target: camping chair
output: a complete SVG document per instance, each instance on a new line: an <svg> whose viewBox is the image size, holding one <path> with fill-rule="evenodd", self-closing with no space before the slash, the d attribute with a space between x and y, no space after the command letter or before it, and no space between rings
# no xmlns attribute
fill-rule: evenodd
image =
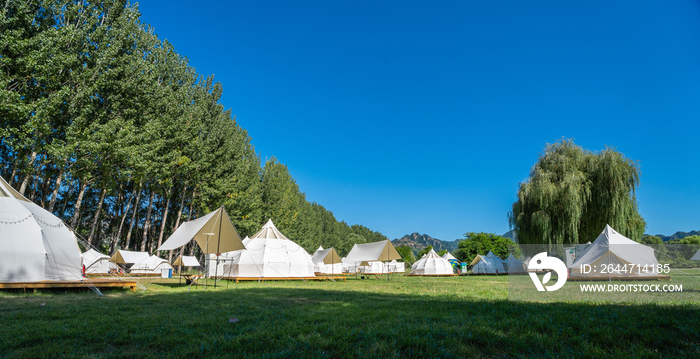
<svg viewBox="0 0 700 359"><path fill-rule="evenodd" d="M186 275L182 275L186 280L186 284L188 287L188 291L192 285L195 285L195 287L198 287L198 279L202 277L203 276L197 275L190 275L184 274Z"/></svg>

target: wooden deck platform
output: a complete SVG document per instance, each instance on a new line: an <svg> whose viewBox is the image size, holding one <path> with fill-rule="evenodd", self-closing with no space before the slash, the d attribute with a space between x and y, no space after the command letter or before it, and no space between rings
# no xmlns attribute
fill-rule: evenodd
<svg viewBox="0 0 700 359"><path fill-rule="evenodd" d="M22 282L0 283L0 289L22 289L25 291L29 289L36 291L40 289L54 289L77 288L87 288L91 285L98 288L128 288L134 291L137 285L137 281L129 280L103 279L98 278L93 278L83 281L78 280L74 281L50 281L28 282Z"/></svg>
<svg viewBox="0 0 700 359"><path fill-rule="evenodd" d="M612 280L617 281L670 281L671 277L667 275L660 275L656 276L641 276L637 277L623 276L615 276L609 277L610 276L601 277L603 276L589 277L568 277L566 281L608 281Z"/></svg>
<svg viewBox="0 0 700 359"><path fill-rule="evenodd" d="M338 280L345 281L347 277L343 276L317 276L313 277L223 277L220 279L232 280L236 282L249 281L297 281L301 280L305 281L310 280L318 281L325 280Z"/></svg>

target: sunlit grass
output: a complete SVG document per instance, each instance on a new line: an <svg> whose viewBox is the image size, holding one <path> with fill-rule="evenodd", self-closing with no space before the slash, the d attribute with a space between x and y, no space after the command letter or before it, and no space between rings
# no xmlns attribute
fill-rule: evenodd
<svg viewBox="0 0 700 359"><path fill-rule="evenodd" d="M700 357L700 305L696 303L545 303L508 301L508 277L464 277L430 278L393 276L388 280L350 278L345 282L268 282L220 283L216 289L211 286L188 289L176 280L144 280L149 286L146 292L107 291L102 298L91 292L75 293L0 293L0 357L248 357L404 358L409 357Z"/></svg>

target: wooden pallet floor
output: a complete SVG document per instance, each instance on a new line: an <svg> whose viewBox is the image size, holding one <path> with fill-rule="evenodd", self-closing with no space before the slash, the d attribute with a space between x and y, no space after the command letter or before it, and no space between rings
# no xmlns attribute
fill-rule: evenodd
<svg viewBox="0 0 700 359"><path fill-rule="evenodd" d="M98 278L92 278L87 281L50 281L28 282L22 282L0 283L0 289L21 289L25 290L30 289L36 291L40 289L53 289L76 288L87 288L91 284L98 288L128 288L134 291L137 285L137 281L127 280L106 279Z"/></svg>
<svg viewBox="0 0 700 359"><path fill-rule="evenodd" d="M338 280L345 281L347 277L343 276L317 276L313 277L222 277L222 279L231 280L236 282L249 281L292 281L305 280L303 281L312 280L318 281L325 280Z"/></svg>

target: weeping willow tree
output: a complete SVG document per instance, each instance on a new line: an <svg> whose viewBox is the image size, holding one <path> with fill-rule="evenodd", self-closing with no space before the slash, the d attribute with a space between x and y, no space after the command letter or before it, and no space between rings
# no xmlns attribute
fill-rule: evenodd
<svg viewBox="0 0 700 359"><path fill-rule="evenodd" d="M644 220L638 212L635 191L639 183L640 170L637 162L627 158L613 148L606 148L598 153L585 150L569 139L563 139L555 143L548 145L531 171L529 179L522 183L518 191L518 199L513 205L509 217L510 226L515 229L520 243L527 244L543 244L554 245L583 243L594 240L604 228L607 223L624 235L632 239L641 238L646 225Z"/></svg>

